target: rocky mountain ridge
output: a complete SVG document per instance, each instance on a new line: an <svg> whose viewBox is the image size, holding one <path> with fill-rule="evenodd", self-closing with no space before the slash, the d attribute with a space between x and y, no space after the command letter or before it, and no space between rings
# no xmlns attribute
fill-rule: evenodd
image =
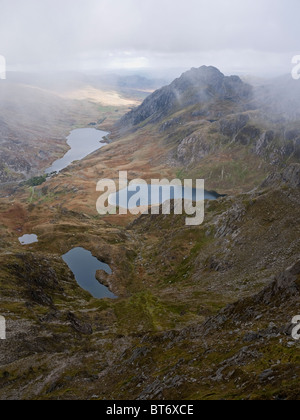
<svg viewBox="0 0 300 420"><path fill-rule="evenodd" d="M299 87L284 79L276 80L260 87L252 87L236 76L225 77L217 68L204 66L197 69L193 69L185 73L169 85L153 93L141 105L127 114L118 122L113 131L112 138L118 139L123 138L133 139L140 143L142 137L149 138L149 149L158 147L162 152L151 160L157 165L166 165L177 168L177 172L193 177L200 176L213 183L210 188L223 192L234 191L233 187L238 186L246 191L261 183L276 167L280 170L292 162L300 162L300 118L297 112L297 91L300 95Z"/></svg>
<svg viewBox="0 0 300 420"><path fill-rule="evenodd" d="M173 113L179 109L188 107L200 103L208 104L214 101L224 101L228 100L238 103L245 100L250 100L252 90L250 86L242 82L238 76L225 77L219 70L213 67L204 66L197 69L192 69L184 74L169 85L158 90L151 95L137 108L133 110L122 118L118 125L126 128L135 127L145 122L156 123L164 119L169 114Z"/></svg>

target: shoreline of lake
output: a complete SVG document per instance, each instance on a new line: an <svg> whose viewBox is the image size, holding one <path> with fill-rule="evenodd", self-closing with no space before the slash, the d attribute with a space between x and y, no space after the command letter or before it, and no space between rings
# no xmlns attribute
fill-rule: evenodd
<svg viewBox="0 0 300 420"><path fill-rule="evenodd" d="M91 154L102 148L108 144L105 139L109 134L108 132L100 130L93 128L81 128L72 130L67 138L67 143L70 148L63 157L54 161L50 167L45 170L45 174L59 173L73 163L73 162L82 160Z"/></svg>

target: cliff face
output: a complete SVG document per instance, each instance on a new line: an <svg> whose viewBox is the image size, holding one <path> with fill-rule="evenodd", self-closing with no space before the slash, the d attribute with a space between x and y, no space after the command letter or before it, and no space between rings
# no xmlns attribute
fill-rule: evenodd
<svg viewBox="0 0 300 420"><path fill-rule="evenodd" d="M278 172L276 172L268 176L268 178L264 181L263 186L264 187L275 187L282 184L285 184L293 188L299 188L300 186L300 165L299 163L295 163L288 166L282 173Z"/></svg>

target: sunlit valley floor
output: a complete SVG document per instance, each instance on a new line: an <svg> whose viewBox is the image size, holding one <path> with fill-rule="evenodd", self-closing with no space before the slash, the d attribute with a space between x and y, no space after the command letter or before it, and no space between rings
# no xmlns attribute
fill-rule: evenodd
<svg viewBox="0 0 300 420"><path fill-rule="evenodd" d="M103 96L99 87L88 88L76 85L59 95L43 86L42 98L32 98L32 108L43 99L46 109L41 110L44 120L31 111L12 130L12 116L1 110L0 128L3 163L0 210L1 247L0 256L0 315L6 316L8 340L0 342L0 399L7 399L257 399L299 399L299 345L291 336L291 319L300 312L300 237L299 233L300 173L299 157L300 119L297 115L290 118L282 110L266 109L259 90L254 100L247 84L225 79L213 70L202 69L149 96L141 107L128 111L142 102L149 86L124 91L108 89ZM228 196L206 203L204 224L198 227L185 227L185 216L99 216L96 210L96 182L103 178L117 179L120 170L127 170L130 178L205 178L207 188ZM27 184L23 181L40 173L68 150L64 138L74 128L89 126L110 131L110 144L38 186ZM99 281L108 286L118 299L95 299L79 287L61 256L76 247L83 247L112 268L112 276L98 272ZM23 247L17 239L25 233L36 233L40 242ZM23 170L13 161L19 148L30 169ZM215 77L221 78L226 95L216 89ZM173 97L173 89L182 93L180 107ZM25 86L40 95L42 88ZM32 151L37 144L39 158ZM274 91L270 87L269 100Z"/></svg>

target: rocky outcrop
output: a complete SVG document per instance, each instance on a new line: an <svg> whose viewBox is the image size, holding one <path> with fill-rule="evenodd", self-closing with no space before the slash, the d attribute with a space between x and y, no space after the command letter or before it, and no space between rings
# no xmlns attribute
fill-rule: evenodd
<svg viewBox="0 0 300 420"><path fill-rule="evenodd" d="M176 155L177 160L185 165L188 165L199 161L209 154L213 150L214 146L213 142L208 142L205 136L198 133L196 133L183 139L177 149L177 157Z"/></svg>
<svg viewBox="0 0 300 420"><path fill-rule="evenodd" d="M300 165L299 163L295 163L290 165L281 173L276 172L272 174L263 182L262 187L262 188L266 188L274 186L279 185L285 184L293 188L299 188L300 186Z"/></svg>
<svg viewBox="0 0 300 420"><path fill-rule="evenodd" d="M255 149L255 153L260 156L263 156L270 145L273 142L274 138L274 132L272 131L267 131L260 137L256 144Z"/></svg>
<svg viewBox="0 0 300 420"><path fill-rule="evenodd" d="M215 238L222 238L226 237L230 235L237 235L239 231L239 226L244 217L246 213L246 209L244 205L240 203L236 203L231 207L216 220L216 227Z"/></svg>
<svg viewBox="0 0 300 420"><path fill-rule="evenodd" d="M250 118L248 114L242 114L226 119L222 119L219 124L219 130L222 135L229 138L233 142L241 144L247 146L254 142L259 137L261 133L260 129L250 124Z"/></svg>
<svg viewBox="0 0 300 420"><path fill-rule="evenodd" d="M296 163L291 165L285 170L284 171L282 175L282 180L287 184L288 184L293 187L298 188L300 187L300 164Z"/></svg>
<svg viewBox="0 0 300 420"><path fill-rule="evenodd" d="M69 321L72 328L77 332L84 335L91 335L93 332L92 326L88 323L85 323L78 319L74 313L69 312L67 316L68 321Z"/></svg>
<svg viewBox="0 0 300 420"><path fill-rule="evenodd" d="M290 267L275 277L274 281L272 282L260 292L252 297L246 298L226 307L217 316L210 319L203 325L202 328L206 335L215 329L219 329L228 322L232 323L254 321L262 318L264 312L270 311L270 308L282 308L285 306L292 306L296 301L299 307L300 287L299 279L300 271L300 258ZM249 335L245 341L250 341L250 337ZM258 336L252 336L252 339L260 337Z"/></svg>
<svg viewBox="0 0 300 420"><path fill-rule="evenodd" d="M237 134L237 135L235 139L236 143L243 144L241 145L247 146L249 145L259 137L261 133L259 128L249 125L245 127Z"/></svg>
<svg viewBox="0 0 300 420"><path fill-rule="evenodd" d="M10 271L20 282L25 289L25 294L29 302L44 306L53 306L53 295L56 293L61 293L64 291L60 284L55 270L53 269L50 261L43 257L36 256L32 254L18 254L16 257L16 262L7 266Z"/></svg>
<svg viewBox="0 0 300 420"><path fill-rule="evenodd" d="M248 115L246 114L242 114L230 119L224 119L220 121L220 132L225 136L233 138L234 136L238 134L238 132L246 126L250 119Z"/></svg>
<svg viewBox="0 0 300 420"><path fill-rule="evenodd" d="M176 129L176 125L177 126L181 124L181 119L179 118L176 118L169 120L163 123L161 127L160 128L160 132L163 133L171 129Z"/></svg>

